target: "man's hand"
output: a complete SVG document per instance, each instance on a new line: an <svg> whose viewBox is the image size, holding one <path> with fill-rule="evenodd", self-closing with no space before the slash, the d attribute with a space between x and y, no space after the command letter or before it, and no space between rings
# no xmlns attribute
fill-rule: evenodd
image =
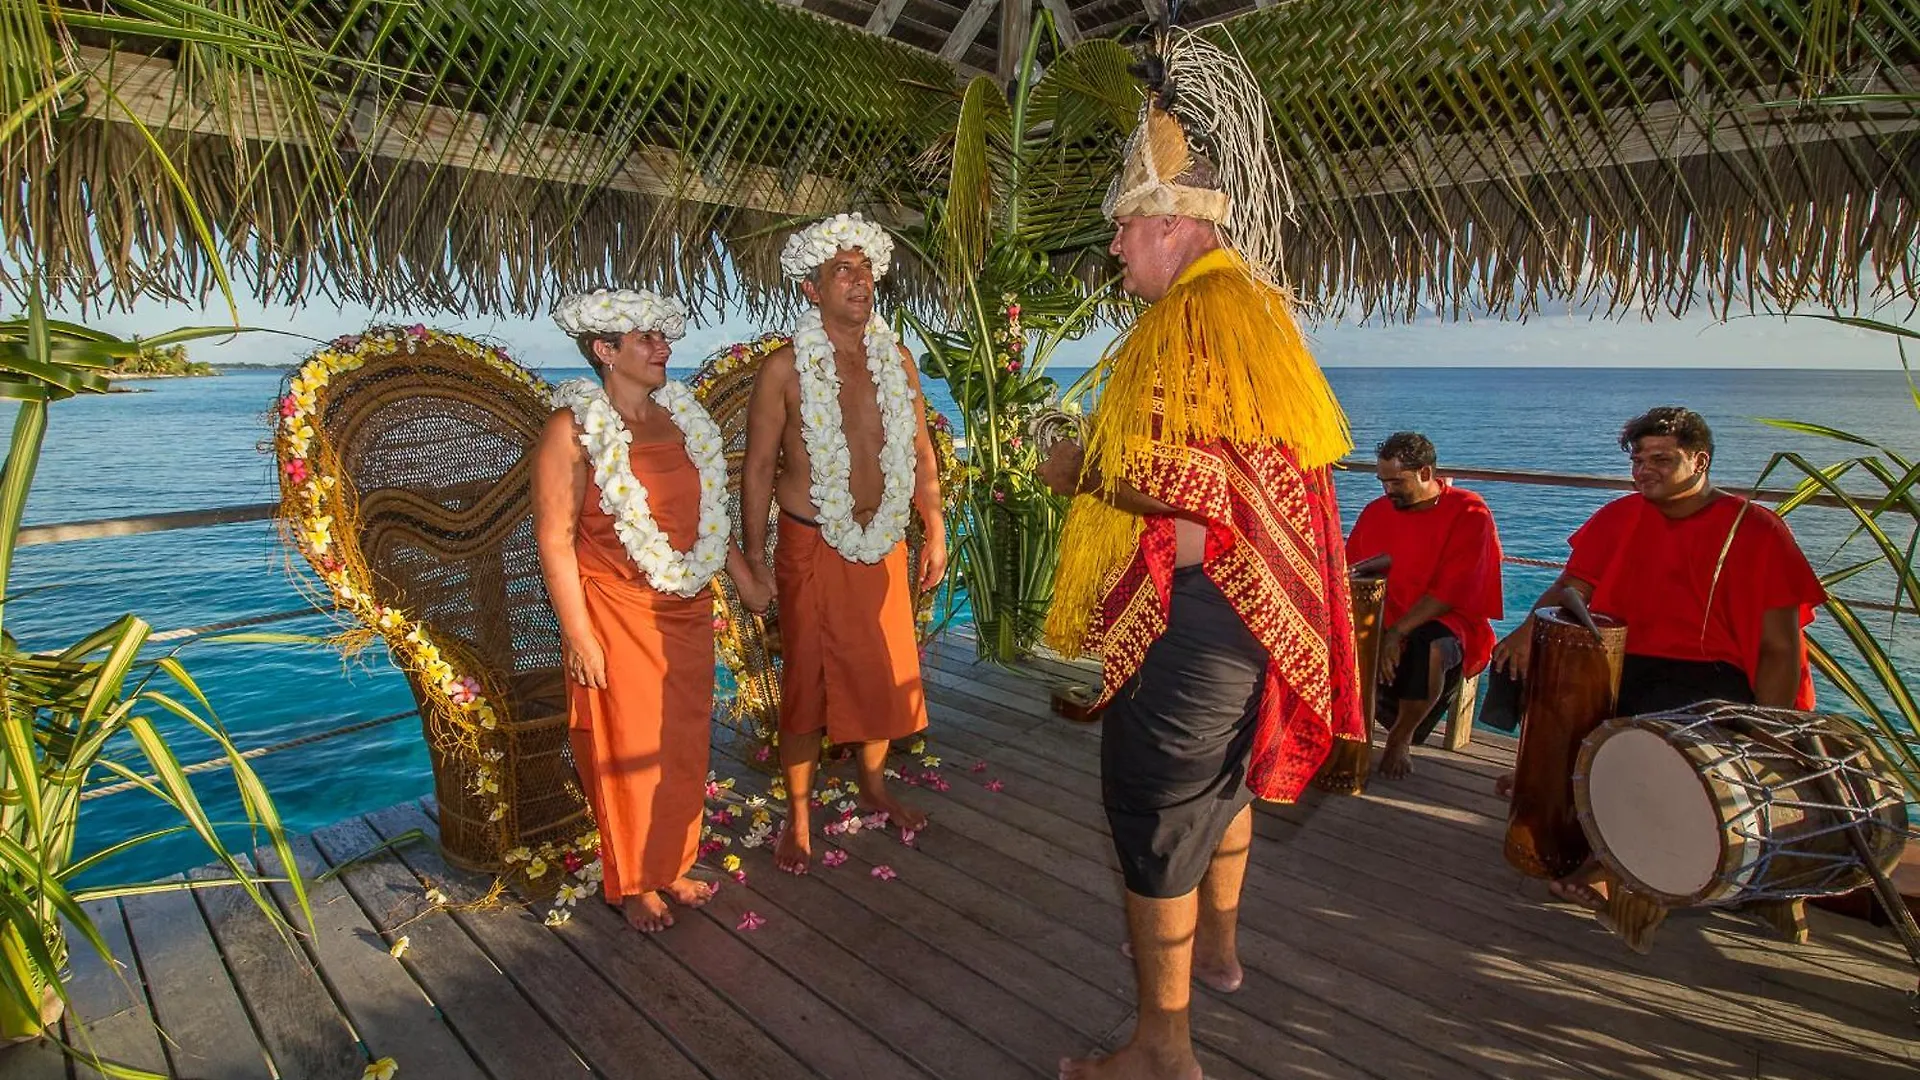
<svg viewBox="0 0 1920 1080"><path fill-rule="evenodd" d="M588 634L578 639L568 638L563 640L564 663L569 678L583 686L596 689L606 689L606 665L603 647L593 635Z"/></svg>
<svg viewBox="0 0 1920 1080"><path fill-rule="evenodd" d="M1382 683L1393 682L1403 656L1406 642L1406 634L1396 627L1388 627L1381 637L1378 661L1378 681Z"/></svg>
<svg viewBox="0 0 1920 1080"><path fill-rule="evenodd" d="M948 552L944 531L927 536L921 547L918 592L930 592L939 585L945 574L948 563Z"/></svg>
<svg viewBox="0 0 1920 1080"><path fill-rule="evenodd" d="M1533 621L1530 615L1522 624L1497 643L1493 651L1490 666L1497 671L1502 671L1517 680L1524 680L1527 674L1533 626Z"/></svg>
<svg viewBox="0 0 1920 1080"><path fill-rule="evenodd" d="M744 577L734 579L733 584L742 604L750 611L756 614L764 614L769 608L773 593L772 578L763 571L750 568Z"/></svg>
<svg viewBox="0 0 1920 1080"><path fill-rule="evenodd" d="M1047 455L1037 469L1037 477L1054 495L1071 496L1080 493L1082 472L1084 467L1084 450L1080 443L1069 440L1061 440L1050 447Z"/></svg>

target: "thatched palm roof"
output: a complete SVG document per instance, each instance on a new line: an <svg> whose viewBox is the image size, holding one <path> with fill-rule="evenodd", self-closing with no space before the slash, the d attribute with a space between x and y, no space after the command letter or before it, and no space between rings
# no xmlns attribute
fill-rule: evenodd
<svg viewBox="0 0 1920 1080"><path fill-rule="evenodd" d="M1145 24L1159 0L599 0L300 6L250 5L253 37L205 14L227 4L150 0L118 23L73 16L44 43L0 19L0 49L9 55L0 119L33 105L32 91L70 75L82 82L0 142L0 218L14 263L45 269L60 296L202 295L213 283L192 210L261 297L293 301L319 291L372 304L530 313L559 291L612 280L759 303L778 295L771 255L789 218L857 205L899 221L940 210L945 194L919 159L957 123L964 76L1007 72L1038 11L1051 13L1066 46ZM1863 283L1912 295L1915 271L1917 109L1905 95L1920 88L1920 0L1264 0L1255 4L1193 0L1184 15L1240 48L1266 86L1300 210L1288 253L1288 274L1308 299L1402 316L1422 304L1522 313L1552 297L1652 309L1748 302L1853 307ZM1118 129L1089 132L1081 150L1096 164L1117 142ZM1841 105L1780 105L1822 93L1880 95ZM177 178L151 150L157 142L180 161Z"/></svg>

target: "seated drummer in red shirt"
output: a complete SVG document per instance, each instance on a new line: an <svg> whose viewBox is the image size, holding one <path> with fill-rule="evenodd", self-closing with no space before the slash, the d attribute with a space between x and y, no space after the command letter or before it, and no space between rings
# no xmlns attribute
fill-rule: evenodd
<svg viewBox="0 0 1920 1080"><path fill-rule="evenodd" d="M1628 627L1617 714L1626 716L1668 711L1710 699L1809 710L1814 704L1804 633L1826 593L1785 523L1771 511L1715 487L1709 476L1715 443L1702 416L1680 407L1660 407L1627 423L1619 443L1631 456L1635 492L1603 506L1571 537L1568 567L1534 606L1553 604L1563 586L1578 589L1592 610L1622 620ZM1525 676L1532 631L1531 617L1496 645L1491 665L1519 679ZM1599 901L1581 873L1555 885L1556 896L1590 905Z"/></svg>
<svg viewBox="0 0 1920 1080"><path fill-rule="evenodd" d="M1386 494L1364 508L1347 543L1350 564L1383 555L1389 557L1375 711L1377 721L1390 730L1377 771L1384 777L1395 780L1411 773L1410 746L1422 744L1437 724L1463 679L1474 677L1487 666L1495 641L1490 621L1503 617L1500 544L1492 515L1480 496L1435 476L1436 450L1428 438L1416 432L1399 432L1378 444L1376 474Z"/></svg>

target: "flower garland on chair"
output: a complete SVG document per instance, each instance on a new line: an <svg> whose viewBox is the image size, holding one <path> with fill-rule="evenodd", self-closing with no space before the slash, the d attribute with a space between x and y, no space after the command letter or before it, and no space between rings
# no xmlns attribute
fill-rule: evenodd
<svg viewBox="0 0 1920 1080"><path fill-rule="evenodd" d="M685 447L700 475L700 508L697 538L687 553L676 552L651 512L648 492L633 473L629 453L632 435L602 388L590 380L576 379L560 384L551 398L556 407L570 409L582 430L579 441L586 448L602 509L614 519L614 528L628 556L658 591L688 598L697 596L726 565L731 524L727 510L727 470L721 433L687 385L671 379L650 395L684 435Z"/></svg>
<svg viewBox="0 0 1920 1080"><path fill-rule="evenodd" d="M871 316L865 332L866 366L875 386L884 437L879 456L883 478L882 501L865 527L854 521L849 451L844 432L834 352L817 307L804 312L795 331L794 345L801 400L802 435L811 463L811 496L818 509L823 538L845 558L869 564L883 561L906 535L915 476L913 397L895 335L878 315Z"/></svg>

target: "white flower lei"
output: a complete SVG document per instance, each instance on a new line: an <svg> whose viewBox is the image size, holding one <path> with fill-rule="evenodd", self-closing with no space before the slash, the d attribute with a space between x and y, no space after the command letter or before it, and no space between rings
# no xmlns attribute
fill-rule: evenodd
<svg viewBox="0 0 1920 1080"><path fill-rule="evenodd" d="M858 212L827 218L793 234L784 245L781 257L781 268L787 277L796 281L806 278L842 250L858 249L866 254L871 263L875 280L883 278L889 270L893 246L892 238L881 226L865 220Z"/></svg>
<svg viewBox="0 0 1920 1080"><path fill-rule="evenodd" d="M633 474L629 453L632 436L602 388L591 380L579 379L561 383L552 394L555 406L570 409L583 430L580 441L587 451L603 510L613 518L615 530L630 559L659 591L688 598L698 595L726 563L731 528L725 502L727 473L722 435L710 417L685 384L670 379L651 395L684 435L686 451L698 469L701 489L698 535L691 549L685 554L675 551L651 512L646 489Z"/></svg>
<svg viewBox="0 0 1920 1080"><path fill-rule="evenodd" d="M894 333L878 315L871 316L864 335L867 367L876 388L883 433L880 461L883 478L882 503L864 528L853 520L854 500L850 486L850 454L844 432L834 351L817 308L809 308L800 319L793 341L801 398L802 435L811 463L811 497L818 508L823 538L847 559L871 564L883 561L905 535L916 468L913 399Z"/></svg>

